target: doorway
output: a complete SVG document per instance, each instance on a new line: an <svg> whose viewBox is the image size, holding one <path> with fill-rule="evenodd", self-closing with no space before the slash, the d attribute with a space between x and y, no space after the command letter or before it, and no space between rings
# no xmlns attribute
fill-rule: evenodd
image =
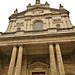
<svg viewBox="0 0 75 75"><path fill-rule="evenodd" d="M45 75L45 72L32 72L32 75Z"/></svg>

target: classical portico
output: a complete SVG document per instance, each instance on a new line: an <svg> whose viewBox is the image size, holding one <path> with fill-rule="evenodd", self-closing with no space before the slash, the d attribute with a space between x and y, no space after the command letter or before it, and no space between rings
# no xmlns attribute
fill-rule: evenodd
<svg viewBox="0 0 75 75"><path fill-rule="evenodd" d="M75 75L75 28L71 23L69 16L69 11L66 10L60 3L59 8L59 9L50 8L50 6L48 2L46 0L45 4L43 4L39 1L41 0L36 0L35 4L33 5L32 5L29 3L26 10L24 11L19 13L17 8L14 12L9 18L9 24L7 29L5 33L0 32L0 75Z"/></svg>
<svg viewBox="0 0 75 75"><path fill-rule="evenodd" d="M49 64L50 63L50 72L51 72L51 75L55 75L56 74L56 75L59 75L57 74L57 67L56 67L56 63L58 63L58 70L60 75L65 75L65 71L64 71L64 65L63 65L62 55L61 55L61 48L60 48L60 44L59 43L48 43L48 47L49 47L49 58L50 58ZM12 56L11 56L10 65L9 65L8 75L12 75L15 74L15 75L21 75L21 68L22 68L22 57L23 57L23 50L24 50L24 45L19 45L18 47L17 45L13 46L13 50L12 50ZM25 56L25 62L26 62L26 64L25 64L25 73L27 71L27 56ZM55 52L56 52L57 62L56 62L56 60L55 60ZM16 65L15 65L16 55L17 55L17 61L16 61ZM54 51L54 47L55 47L55 51ZM44 72L41 70L41 72ZM39 69L36 69L39 70ZM19 51L17 52L17 51ZM40 67L40 68L42 68ZM48 68L48 67L47 67ZM34 71L35 72L35 71ZM38 72L38 71L37 71ZM40 71L39 72L40 72Z"/></svg>

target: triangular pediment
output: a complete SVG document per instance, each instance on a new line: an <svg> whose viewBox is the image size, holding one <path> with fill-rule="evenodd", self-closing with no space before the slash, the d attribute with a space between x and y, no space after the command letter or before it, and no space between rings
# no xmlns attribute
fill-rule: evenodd
<svg viewBox="0 0 75 75"><path fill-rule="evenodd" d="M36 9L38 9L49 10L55 12L63 12L61 11L65 12L63 11L69 12L65 9L62 9L64 10L54 8L46 7L36 6L30 9L27 9L26 12L28 11L32 11Z"/></svg>
<svg viewBox="0 0 75 75"><path fill-rule="evenodd" d="M48 68L48 64L47 64L40 62L36 62L28 66L30 68Z"/></svg>

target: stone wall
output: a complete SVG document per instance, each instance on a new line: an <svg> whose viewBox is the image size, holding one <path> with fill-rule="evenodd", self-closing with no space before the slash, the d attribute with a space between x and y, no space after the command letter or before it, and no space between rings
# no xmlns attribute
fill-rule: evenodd
<svg viewBox="0 0 75 75"><path fill-rule="evenodd" d="M66 75L75 75L75 64L64 64Z"/></svg>
<svg viewBox="0 0 75 75"><path fill-rule="evenodd" d="M44 16L40 17L42 16L36 18L36 17L31 18L33 17L27 18L26 17L24 21L24 18L19 19L15 20L17 19L12 19L12 22L11 20L8 26L8 28L6 32L14 32L19 30L17 29L22 30L29 31L33 30L33 28L35 21L42 21L43 23L43 29L52 28L71 28L72 26L71 21L70 23L69 17L65 16L65 17L60 16L62 15L57 15L56 17L56 15L49 18L50 15L46 16ZM66 13L66 15L67 15L67 14Z"/></svg>

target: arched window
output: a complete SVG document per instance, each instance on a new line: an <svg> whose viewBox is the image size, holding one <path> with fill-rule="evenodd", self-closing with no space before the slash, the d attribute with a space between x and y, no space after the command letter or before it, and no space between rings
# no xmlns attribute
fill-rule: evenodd
<svg viewBox="0 0 75 75"><path fill-rule="evenodd" d="M43 23L40 21L36 21L38 22L35 22L33 26L33 30L42 30L43 28Z"/></svg>

